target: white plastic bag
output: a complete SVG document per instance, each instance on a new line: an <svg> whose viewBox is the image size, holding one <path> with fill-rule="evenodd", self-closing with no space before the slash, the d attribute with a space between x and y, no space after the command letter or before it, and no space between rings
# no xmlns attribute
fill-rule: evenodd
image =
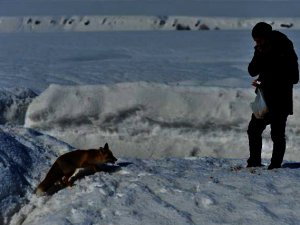
<svg viewBox="0 0 300 225"><path fill-rule="evenodd" d="M257 88L256 90L256 94L257 94L255 98L254 102L250 103L250 107L251 107L253 113L257 119L263 119L267 112L268 112L268 108L265 101L262 91L260 88Z"/></svg>

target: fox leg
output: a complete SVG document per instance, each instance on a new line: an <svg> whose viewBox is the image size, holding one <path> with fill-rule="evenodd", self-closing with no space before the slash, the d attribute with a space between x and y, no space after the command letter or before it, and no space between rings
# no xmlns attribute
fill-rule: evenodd
<svg viewBox="0 0 300 225"><path fill-rule="evenodd" d="M72 171L64 175L64 177L62 179L63 184L67 186L72 186L73 183L70 181L70 177L74 174L75 170Z"/></svg>
<svg viewBox="0 0 300 225"><path fill-rule="evenodd" d="M98 167L95 165L91 167L92 169L95 173L98 172Z"/></svg>

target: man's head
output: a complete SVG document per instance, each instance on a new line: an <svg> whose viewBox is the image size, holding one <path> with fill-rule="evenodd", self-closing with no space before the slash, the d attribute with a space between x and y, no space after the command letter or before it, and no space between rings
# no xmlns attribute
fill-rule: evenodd
<svg viewBox="0 0 300 225"><path fill-rule="evenodd" d="M252 32L252 36L257 45L257 46L261 46L265 44L265 43L269 38L272 32L272 27L271 25L264 22L259 22L253 27Z"/></svg>

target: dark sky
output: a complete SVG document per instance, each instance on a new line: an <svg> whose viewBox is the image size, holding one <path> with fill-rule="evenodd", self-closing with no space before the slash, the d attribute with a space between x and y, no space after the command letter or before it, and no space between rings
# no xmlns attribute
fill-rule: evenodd
<svg viewBox="0 0 300 225"><path fill-rule="evenodd" d="M140 15L164 15L209 16L242 17L300 17L300 1L248 1L244 0L240 1L211 1L165 0L154 0L150 1L140 0L108 0L104 1L64 0L55 0L49 1L37 0L31 1L33 0L22 1L18 0L7 0L3 1L0 1L0 16L22 16L49 15L53 16L58 15Z"/></svg>

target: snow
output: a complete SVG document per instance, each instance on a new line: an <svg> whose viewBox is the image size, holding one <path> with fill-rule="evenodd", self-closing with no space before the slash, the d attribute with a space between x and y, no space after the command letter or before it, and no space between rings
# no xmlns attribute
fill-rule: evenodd
<svg viewBox="0 0 300 225"><path fill-rule="evenodd" d="M254 89L250 87L251 80L247 72L247 65L253 54L253 42L249 31L255 23L262 20L271 23L290 37L299 56L299 2L291 0L258 1L238 0L211 1L193 0L158 1L154 0L59 0L37 0L13 1L0 1L0 191L0 224L8 225L73 224L129 224L203 224L207 225L224 224L299 224L299 163L300 91L296 85L294 96L294 115L289 117L287 129L287 148L283 168L269 171L265 168L245 168L248 151L246 130L251 114L249 103L254 100ZM87 169L76 171L74 186L61 189L49 196L36 196L35 190L57 157L76 148L87 149L102 146L107 142L119 160L115 165L104 165L95 173ZM264 133L263 152L263 163L267 166L270 162L272 143L268 130ZM196 31L188 32L174 31L185 27Z"/></svg>
<svg viewBox="0 0 300 225"><path fill-rule="evenodd" d="M78 179L73 187L64 189L52 196L41 197L31 196L28 204L12 218L12 224L36 225L41 224L147 224L258 224L297 224L299 220L299 204L296 200L299 196L299 164L286 164L284 169L269 171L265 169L244 169L244 160L205 158L167 158L158 160L121 159L118 165L106 167L107 172L101 172Z"/></svg>
<svg viewBox="0 0 300 225"><path fill-rule="evenodd" d="M234 129L239 130L234 133L237 142L241 142L240 138L246 132L235 127L246 123L250 98L253 94L252 89L173 86L140 82L114 85L74 86L51 85L48 89L32 101L26 114L26 126L35 121L32 129L15 126L2 126L1 139L1 162L3 167L0 174L3 179L1 192L4 197L0 200L5 209L1 211L4 224L109 224L241 224L296 224L299 219L299 205L296 200L299 194L299 165L296 152L293 161L285 161L283 168L269 171L264 168L245 168L246 147L243 143L231 157L237 155L244 147L245 155L239 159L226 158L225 152L231 149L225 145L232 141L227 135ZM81 170L75 176L75 186L60 190L51 196L38 197L34 193L36 186L43 178L58 155L71 151L71 147L50 136L37 132L38 126L47 134L47 129L64 132L80 128L91 129L79 118L93 118L110 121L109 126L124 126L123 122L113 118L114 113L121 118L129 114L123 111L131 111L131 107L143 103L140 107L140 116L163 119L171 124L175 121L181 121L186 126L188 120L194 125L204 138L199 140L199 144L210 138L215 138L213 146L219 153L218 157L209 157L209 151L200 153L200 157L194 157L195 152L188 157L176 156L176 143L170 143L168 154L153 141L152 146L157 155L143 156L138 150L129 152L127 158L122 145L118 146L115 140L110 142L112 151L118 156L119 160L116 165L108 165L102 168L102 172L92 173L87 170ZM180 129L181 126L164 125L170 130L156 134L164 141L175 133L172 129ZM173 140L183 137L190 140L181 130ZM146 137L139 146L143 150L147 149ZM135 129L139 129L139 121L132 118ZM298 126L296 119L289 125L295 130ZM239 115L239 124L235 124L233 114ZM233 105L230 114L225 103ZM214 120L215 125L200 123ZM264 158L263 162L266 166L270 161ZM178 152L185 152L187 148L183 147ZM239 103L242 107L234 107L234 103ZM217 137L224 132L227 137ZM205 130L213 131L205 136ZM222 150L222 138L225 144ZM144 129L152 128L144 125ZM106 140L102 137L102 145ZM135 140L133 136L127 140ZM187 110L194 113L186 114ZM133 112L133 116L139 116ZM99 123L100 129L103 123ZM60 138L64 136L56 135Z"/></svg>

